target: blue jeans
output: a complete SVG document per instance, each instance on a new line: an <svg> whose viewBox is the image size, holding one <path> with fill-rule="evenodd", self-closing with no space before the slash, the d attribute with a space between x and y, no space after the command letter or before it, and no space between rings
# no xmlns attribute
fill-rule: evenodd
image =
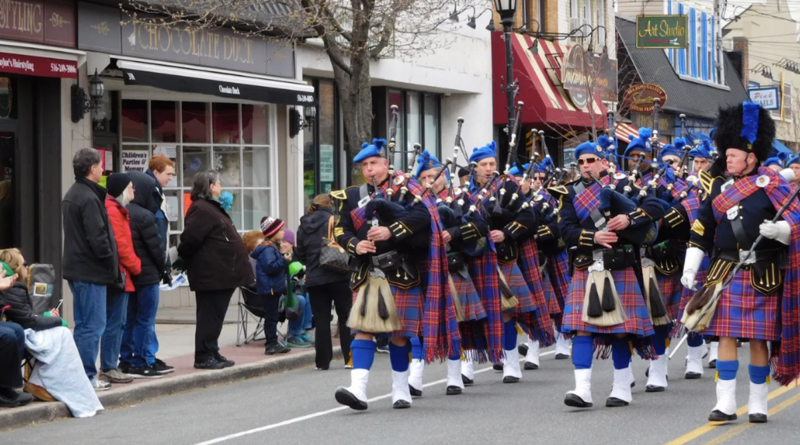
<svg viewBox="0 0 800 445"><path fill-rule="evenodd" d="M298 319L289 323L289 335L294 336L299 336L312 327L312 314L310 300L307 295L296 295L299 304L302 308L302 316Z"/></svg>
<svg viewBox="0 0 800 445"><path fill-rule="evenodd" d="M107 289L106 328L102 337L100 356L101 365L100 369L105 372L118 367L123 331L125 325L129 293L113 289Z"/></svg>
<svg viewBox="0 0 800 445"><path fill-rule="evenodd" d="M74 307L73 312L75 323L74 340L88 378L93 379L97 373L96 363L100 346L100 341L106 326L106 299L107 289L106 285L99 285L76 281L68 283L74 298Z"/></svg>
<svg viewBox="0 0 800 445"><path fill-rule="evenodd" d="M18 388L23 386L23 382L20 364L24 356L25 350L25 338L24 331L20 325L12 322L4 322L0 321L0 387L7 388Z"/></svg>
<svg viewBox="0 0 800 445"><path fill-rule="evenodd" d="M127 319L125 325L125 329L122 339L121 355L120 360L129 363L134 369L155 364L155 352L151 348L151 344L155 335L155 321L159 298L159 284L143 286L130 294L128 301Z"/></svg>

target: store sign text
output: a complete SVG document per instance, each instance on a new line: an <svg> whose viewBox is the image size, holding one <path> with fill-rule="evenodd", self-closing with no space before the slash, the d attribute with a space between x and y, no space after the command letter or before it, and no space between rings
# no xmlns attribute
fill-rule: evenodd
<svg viewBox="0 0 800 445"><path fill-rule="evenodd" d="M165 26L133 22L133 33L128 36L129 43L139 49L164 53L171 53L196 56L246 64L253 64L252 41L248 39L226 35L205 30L194 30L187 27L182 29L174 27L170 28Z"/></svg>
<svg viewBox="0 0 800 445"><path fill-rule="evenodd" d="M757 88L749 89L748 93L751 101L760 105L765 109L770 110L780 110L780 95L778 87L770 87L768 88Z"/></svg>
<svg viewBox="0 0 800 445"><path fill-rule="evenodd" d="M62 0L0 0L0 38L50 44L62 46L75 46L75 37L74 3Z"/></svg>
<svg viewBox="0 0 800 445"><path fill-rule="evenodd" d="M219 85L219 91L224 94L236 95L240 95L240 91L238 87L227 86Z"/></svg>
<svg viewBox="0 0 800 445"><path fill-rule="evenodd" d="M638 16L636 27L637 37L636 44L637 48L657 49L658 48L686 48L688 44L688 16L682 15L660 15L656 16Z"/></svg>

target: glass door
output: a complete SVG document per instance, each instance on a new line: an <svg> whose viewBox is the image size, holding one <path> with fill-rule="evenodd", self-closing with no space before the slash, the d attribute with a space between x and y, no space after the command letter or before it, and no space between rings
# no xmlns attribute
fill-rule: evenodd
<svg viewBox="0 0 800 445"><path fill-rule="evenodd" d="M19 246L19 234L15 222L17 218L15 216L16 201L15 170L16 148L16 134L11 131L2 131L6 125L0 124L0 249L5 249Z"/></svg>

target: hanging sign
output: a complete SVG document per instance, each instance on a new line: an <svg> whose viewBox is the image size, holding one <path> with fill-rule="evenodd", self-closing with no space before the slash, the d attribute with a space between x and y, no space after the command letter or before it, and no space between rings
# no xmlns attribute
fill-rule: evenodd
<svg viewBox="0 0 800 445"><path fill-rule="evenodd" d="M623 97L623 106L629 107L629 111L636 113L649 113L653 112L656 98L660 99L660 108L664 107L667 101L667 94L660 86L652 84L638 84L630 87L625 93Z"/></svg>
<svg viewBox="0 0 800 445"><path fill-rule="evenodd" d="M570 99L577 108L581 109L586 107L589 95L587 71L588 71L586 50L580 45L573 45L567 54L564 58L564 65L562 69L562 79L563 87L568 94Z"/></svg>
<svg viewBox="0 0 800 445"><path fill-rule="evenodd" d="M780 95L778 87L769 87L767 88L754 88L748 89L749 98L752 102L757 103L763 108L767 110L780 110Z"/></svg>
<svg viewBox="0 0 800 445"><path fill-rule="evenodd" d="M684 15L641 15L637 16L636 31L636 47L642 49L664 49L687 48L688 44L688 16Z"/></svg>

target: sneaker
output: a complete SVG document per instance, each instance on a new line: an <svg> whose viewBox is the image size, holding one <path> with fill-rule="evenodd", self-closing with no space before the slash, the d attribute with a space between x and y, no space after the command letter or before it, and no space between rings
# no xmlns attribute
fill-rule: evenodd
<svg viewBox="0 0 800 445"><path fill-rule="evenodd" d="M212 357L202 362L194 362L194 368L196 369L215 370L219 370L225 367L224 363L220 362L216 358Z"/></svg>
<svg viewBox="0 0 800 445"><path fill-rule="evenodd" d="M110 383L129 383L133 381L134 377L128 374L123 373L118 369L112 369L110 370L101 372L100 377L104 380Z"/></svg>
<svg viewBox="0 0 800 445"><path fill-rule="evenodd" d="M345 364L344 369L350 370L353 369L353 365L348 363L349 364Z"/></svg>
<svg viewBox="0 0 800 445"><path fill-rule="evenodd" d="M376 352L379 353L385 354L389 354L389 349L388 345L380 345L376 347Z"/></svg>
<svg viewBox="0 0 800 445"><path fill-rule="evenodd" d="M292 348L309 348L313 346L311 343L307 342L299 336L291 336L286 339L287 345Z"/></svg>
<svg viewBox="0 0 800 445"><path fill-rule="evenodd" d="M143 367L131 367L128 373L138 379L154 379L163 377L151 366L145 366Z"/></svg>
<svg viewBox="0 0 800 445"><path fill-rule="evenodd" d="M290 348L287 347L279 342L278 342L267 345L265 351L265 355L271 355L290 352Z"/></svg>
<svg viewBox="0 0 800 445"><path fill-rule="evenodd" d="M152 367L158 374L163 375L171 373L175 371L174 367L168 365L160 359L156 358L154 363Z"/></svg>
<svg viewBox="0 0 800 445"><path fill-rule="evenodd" d="M105 381L96 379L92 379L90 382L95 392L99 392L106 391L110 389L111 389L111 384Z"/></svg>
<svg viewBox="0 0 800 445"><path fill-rule="evenodd" d="M129 363L120 361L118 368L123 374L128 374L131 367Z"/></svg>
<svg viewBox="0 0 800 445"><path fill-rule="evenodd" d="M235 362L226 358L218 353L215 353L215 358L218 362L222 363L225 368L234 366Z"/></svg>
<svg viewBox="0 0 800 445"><path fill-rule="evenodd" d="M313 346L315 343L314 339L309 336L307 332L304 332L303 334L299 336L299 338L305 341Z"/></svg>

